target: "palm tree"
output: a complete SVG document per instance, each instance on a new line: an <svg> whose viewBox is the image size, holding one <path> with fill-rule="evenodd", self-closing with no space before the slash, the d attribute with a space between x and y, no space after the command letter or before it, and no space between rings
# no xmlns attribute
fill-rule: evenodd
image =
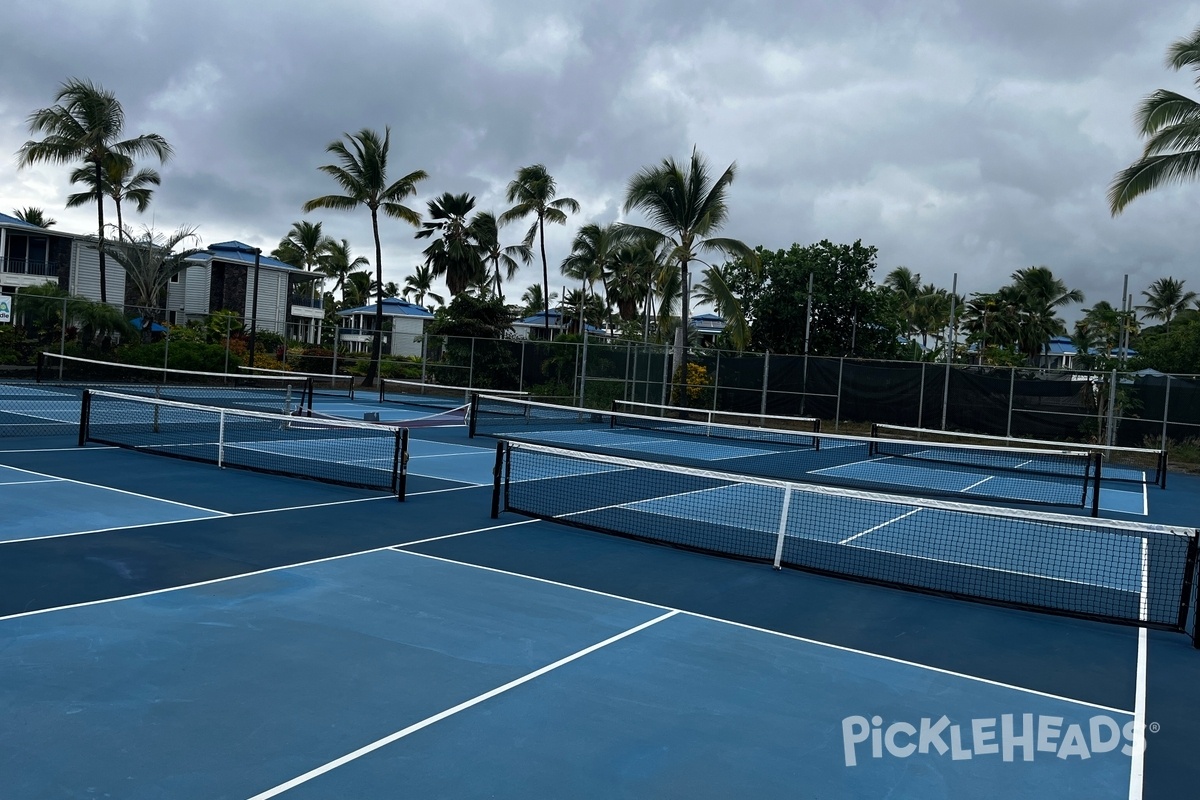
<svg viewBox="0 0 1200 800"><path fill-rule="evenodd" d="M750 328L744 313L741 301L731 286L730 279L730 265L709 267L704 270L703 279L697 283L695 290L697 301L713 306L716 312L725 322L725 331L728 335L730 343L740 352L748 346L750 339Z"/></svg>
<svg viewBox="0 0 1200 800"><path fill-rule="evenodd" d="M503 224L533 215L534 219L524 239L524 244L531 248L536 234L539 240L543 272L542 298L545 304L543 309L546 334L549 338L549 299L548 264L545 250L544 231L546 222L565 225L568 212L578 214L580 207L577 201L570 197L556 198L557 190L555 181L542 163L519 168L515 179L507 185L506 201L516 204L502 214L499 221Z"/></svg>
<svg viewBox="0 0 1200 800"><path fill-rule="evenodd" d="M604 281L608 302L617 308L618 314L623 321L631 321L638 316L639 306L646 300L649 307L648 297L653 285L653 274L660 266L657 261L655 249L643 241L632 241L618 247L604 276Z"/></svg>
<svg viewBox="0 0 1200 800"><path fill-rule="evenodd" d="M1160 89L1145 97L1134 114L1140 135L1145 141L1141 157L1113 178L1107 194L1111 215L1116 216L1135 198L1158 187L1194 178L1200 173L1200 103L1172 91ZM1173 42L1167 50L1166 66L1177 71L1187 67L1200 72L1200 26L1189 36Z"/></svg>
<svg viewBox="0 0 1200 800"><path fill-rule="evenodd" d="M413 297L416 304L423 306L426 296L440 304L444 303L444 298L432 291L434 276L432 268L427 265L417 265L414 269L414 273L406 277L404 281L404 288L402 293L405 298Z"/></svg>
<svg viewBox="0 0 1200 800"><path fill-rule="evenodd" d="M332 291L342 291L344 303L346 300L346 291L348 276L354 271L371 266L369 260L362 256L352 257L348 240L343 238L340 242L329 239L324 249L324 254L314 268L326 277L334 280Z"/></svg>
<svg viewBox="0 0 1200 800"><path fill-rule="evenodd" d="M198 241L195 227L182 227L170 235L160 234L146 227L140 236L135 236L131 230L123 232L121 244L109 247L109 254L125 269L127 285L132 292L133 304L140 310L144 332L148 335L150 321L159 318L169 281L187 267L187 259L201 250L192 246L175 253L175 248L190 241Z"/></svg>
<svg viewBox="0 0 1200 800"><path fill-rule="evenodd" d="M525 265L532 262L532 247L524 242L516 245L502 246L499 240L500 223L492 212L478 212L472 220L470 225L472 237L476 243L484 263L490 265L490 278L495 296L503 303L504 298L502 284L504 280L514 280L519 270L518 258Z"/></svg>
<svg viewBox="0 0 1200 800"><path fill-rule="evenodd" d="M66 202L68 208L80 207L91 202L98 202L105 195L113 199L117 215L117 229L120 238L126 231L123 221L122 200L132 200L138 213L142 213L147 209L154 190L149 187L161 185L161 176L153 169L143 168L134 173L134 163L132 159L119 153L111 153L105 158L103 168L99 174L102 184L98 192L95 184L98 174L88 166L78 167L71 173L70 182L90 187L88 191L69 195Z"/></svg>
<svg viewBox="0 0 1200 800"><path fill-rule="evenodd" d="M884 286L890 290L897 299L901 315L906 324L906 336L912 337L917 328L918 305L921 292L920 274L914 273L907 266L898 266L887 275L884 280ZM916 350L916 343L914 338L913 343L914 355Z"/></svg>
<svg viewBox="0 0 1200 800"><path fill-rule="evenodd" d="M45 133L43 141L27 141L18 151L18 162L21 167L43 162L65 164L81 160L94 171L98 226L100 298L102 303L107 302L103 203L102 198L104 160L114 153L130 158L139 155L151 155L164 162L171 156L172 149L165 139L157 134L145 134L129 139L121 140L124 124L124 110L115 95L88 81L73 78L63 83L55 97L56 105L33 112L27 120L32 134Z"/></svg>
<svg viewBox="0 0 1200 800"><path fill-rule="evenodd" d="M469 218L475 204L475 198L468 193L454 194L447 192L427 202L430 221L423 223L416 235L417 239L436 237L423 252L425 256L425 264L431 268L434 277L444 277L452 298L474 284L486 279L486 272L480 252L473 238Z"/></svg>
<svg viewBox="0 0 1200 800"><path fill-rule="evenodd" d="M1147 318L1162 320L1168 333L1171 319L1197 299L1197 292L1182 290L1185 281L1167 277L1158 279L1150 284L1149 288L1141 293L1147 300L1146 304L1137 306L1138 310L1143 312Z"/></svg>
<svg viewBox="0 0 1200 800"><path fill-rule="evenodd" d="M14 216L18 219L29 224L44 228L49 228L57 224L57 220L50 218L45 214L44 210L36 207L26 207L26 208L14 210Z"/></svg>
<svg viewBox="0 0 1200 800"><path fill-rule="evenodd" d="M322 233L322 224L305 221L298 221L293 223L292 229L283 237L271 255L279 260L297 267L315 276L311 281L311 296L314 301L318 298L318 285L320 281L315 275L325 273L320 268L323 262L328 256L333 240ZM305 329L315 335L315 328L313 320L307 320L304 324Z"/></svg>
<svg viewBox="0 0 1200 800"><path fill-rule="evenodd" d="M344 302L351 307L363 306L369 299L374 282L369 271L363 270L347 274L343 289Z"/></svg>
<svg viewBox="0 0 1200 800"><path fill-rule="evenodd" d="M726 223L728 215L726 196L737 167L733 163L715 180L711 177L707 162L694 147L689 164L683 165L668 157L658 165L643 168L630 179L627 189L624 211L641 210L648 218L652 228L632 226L636 231L652 240L670 242L670 261L678 263L682 293L681 326L675 334L675 365L679 374L686 375L686 330L689 320L687 289L690 264L694 261L704 262L699 257L702 252L714 251L745 260L750 265L759 265L756 252L739 240L710 237Z"/></svg>
<svg viewBox="0 0 1200 800"><path fill-rule="evenodd" d="M571 252L559 267L564 276L583 281L583 303L587 304L587 295L594 283L603 279L612 269L615 264L618 250L632 238L630 229L615 223L604 225L590 223L581 227L573 240Z"/></svg>
<svg viewBox="0 0 1200 800"><path fill-rule="evenodd" d="M557 298L557 293L544 294L542 284L531 284L521 296L521 301L525 315L544 313L548 315L549 303Z"/></svg>
<svg viewBox="0 0 1200 800"><path fill-rule="evenodd" d="M370 211L375 247L375 268L378 291L371 359L363 385L369 387L374 385L381 357L383 318L383 285L381 244L378 225L378 212L382 209L386 215L419 227L421 220L419 214L400 202L416 193L415 184L428 176L423 170L415 170L393 182L388 182L387 165L390 146L390 128L386 128L383 137L366 127L356 134L343 134L346 141L338 140L327 145L326 151L335 155L339 163L321 166L319 170L332 177L346 194L321 196L304 203L303 210L307 213L320 208L352 210L364 204Z"/></svg>

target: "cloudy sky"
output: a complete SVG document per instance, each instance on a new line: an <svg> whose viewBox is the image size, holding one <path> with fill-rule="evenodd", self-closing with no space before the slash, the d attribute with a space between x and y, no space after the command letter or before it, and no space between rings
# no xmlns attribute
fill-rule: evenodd
<svg viewBox="0 0 1200 800"><path fill-rule="evenodd" d="M474 193L480 209L505 210L504 189L519 166L543 162L582 212L548 235L551 283L580 223L619 220L626 180L640 167L699 148L717 169L737 164L727 235L772 249L818 241L863 242L879 247L878 280L899 264L948 289L956 272L960 294L995 290L1022 266L1046 265L1093 301L1120 303L1123 274L1135 295L1156 277L1175 276L1200 291L1199 184L1172 188L1137 200L1116 220L1106 211L1105 190L1113 175L1137 157L1141 148L1131 118L1139 99L1158 87L1196 95L1191 76L1163 67L1165 48L1200 24L1200 3L1181 0L846 0L643 0L498 2L490 0L273 1L44 0L7 7L0 90L0 150L14 155L0 171L0 210L41 206L67 231L94 230L94 209L65 210L67 167L16 167L15 152L30 136L25 120L71 76L89 79L114 92L127 110L127 134L160 132L176 149L149 212L131 221L164 230L197 225L205 243L236 239L271 250L302 215L303 202L338 189L317 167L331 161L324 148L345 132L392 127L392 173L427 170L412 208L445 191ZM385 280L402 281L422 259L411 227L386 220L382 225ZM308 214L361 255L373 255L366 210ZM540 279L540 266L521 273L511 294Z"/></svg>

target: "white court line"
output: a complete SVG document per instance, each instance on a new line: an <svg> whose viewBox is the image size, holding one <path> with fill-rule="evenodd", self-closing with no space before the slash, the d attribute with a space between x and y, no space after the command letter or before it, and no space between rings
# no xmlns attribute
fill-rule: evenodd
<svg viewBox="0 0 1200 800"><path fill-rule="evenodd" d="M1147 678L1148 629L1142 626L1138 632L1137 660L1135 689L1134 722L1129 793L1130 800L1140 800L1143 796L1144 773ZM1141 569L1142 587L1139 611L1140 618L1144 623L1148 618L1149 568L1148 543L1143 539L1141 551Z"/></svg>
<svg viewBox="0 0 1200 800"><path fill-rule="evenodd" d="M838 542L839 545L845 545L863 536L885 527L891 525L917 513L925 509L917 508L903 514L855 534Z"/></svg>
<svg viewBox="0 0 1200 800"><path fill-rule="evenodd" d="M597 651L677 615L678 611L672 611L640 624L594 644L518 678L395 732L266 791L253 796L249 800L267 800L375 751L456 714L473 707Z"/></svg>
<svg viewBox="0 0 1200 800"><path fill-rule="evenodd" d="M217 519L230 519L240 517L309 509L329 506L386 500L395 501L395 495L381 496L338 501L332 501L307 505L257 510L242 512L217 512L212 516L188 518L136 524L99 529L52 534L18 539L0 540L0 548L8 544L78 536L137 529L147 527L166 526Z"/></svg>
<svg viewBox="0 0 1200 800"><path fill-rule="evenodd" d="M1 616L0 621L27 617L141 598L217 584L270 573L386 551L406 544L380 546L365 550L297 562L180 585L58 606L49 607ZM445 538L494 530L537 521L527 520L517 523L509 523L485 527L449 535ZM419 541L435 541L437 537Z"/></svg>
<svg viewBox="0 0 1200 800"><path fill-rule="evenodd" d="M968 486L958 491L965 493L968 492L977 487L985 483L994 479L996 477L993 475L989 475L989 476L980 480L975 483Z"/></svg>
<svg viewBox="0 0 1200 800"><path fill-rule="evenodd" d="M78 485L87 486L126 495L196 510L225 517L228 513L192 504L169 500L149 495L74 479L51 475L8 465L6 468L24 473L71 483Z"/></svg>
<svg viewBox="0 0 1200 800"><path fill-rule="evenodd" d="M813 470L807 471L814 474L834 470L843 469L847 467L851 467L863 464L890 460L894 456L884 456L882 457L865 459Z"/></svg>
<svg viewBox="0 0 1200 800"><path fill-rule="evenodd" d="M401 550L404 544L388 548L403 554L466 567L587 593L598 596L664 609L677 611L681 614L712 622L729 625L815 646L888 662L1023 693L1125 715L1132 716L1133 711L1054 694L921 663L769 629L718 617L671 607L552 580L505 570L412 551Z"/></svg>
<svg viewBox="0 0 1200 800"><path fill-rule="evenodd" d="M0 481L0 486L14 486L34 484L53 483L62 482L62 479L56 478L51 478L43 480L6 481Z"/></svg>
<svg viewBox="0 0 1200 800"><path fill-rule="evenodd" d="M86 452L112 450L121 449L114 446L93 444L84 447L74 446L69 447L49 448L5 449L0 448L0 454L7 454L61 452L77 452L82 453Z"/></svg>
<svg viewBox="0 0 1200 800"><path fill-rule="evenodd" d="M485 486L491 486L491 483L478 484L474 483L459 481L452 479L418 473L406 473L410 476L415 475L419 477L461 483L465 485L442 489L421 491L422 492L406 492L406 498L420 496L477 488Z"/></svg>
<svg viewBox="0 0 1200 800"><path fill-rule="evenodd" d="M482 455L486 455L494 459L495 457L495 451L478 449L474 453L448 453L417 455L413 455L410 451L410 461L419 459L440 458L446 458L469 457Z"/></svg>

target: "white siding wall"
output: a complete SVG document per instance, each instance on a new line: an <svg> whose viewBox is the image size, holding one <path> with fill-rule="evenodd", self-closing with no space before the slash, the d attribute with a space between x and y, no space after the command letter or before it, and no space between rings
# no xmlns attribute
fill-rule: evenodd
<svg viewBox="0 0 1200 800"><path fill-rule="evenodd" d="M208 265L188 266L182 278L183 298L183 310L188 319L206 316L211 312L209 305L209 297L211 282L211 271Z"/></svg>
<svg viewBox="0 0 1200 800"><path fill-rule="evenodd" d="M423 332L424 322L423 318L392 317L391 354L399 356L421 356L421 343L417 339Z"/></svg>
<svg viewBox="0 0 1200 800"><path fill-rule="evenodd" d="M92 243L80 240L73 242L70 281L70 292L94 300L100 300L99 263L99 252ZM106 260L107 298L110 303L122 303L124 298L125 276L124 269L109 256Z"/></svg>
<svg viewBox="0 0 1200 800"><path fill-rule="evenodd" d="M287 275L284 271L260 266L260 284L257 302L258 317L257 324L258 330L268 330L281 334L285 333L287 306ZM247 320L251 319L254 302L254 271L252 267L248 273L245 315Z"/></svg>

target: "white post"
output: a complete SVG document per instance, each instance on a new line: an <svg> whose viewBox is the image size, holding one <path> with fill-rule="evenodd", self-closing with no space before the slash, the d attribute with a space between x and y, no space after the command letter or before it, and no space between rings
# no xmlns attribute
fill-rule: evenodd
<svg viewBox="0 0 1200 800"><path fill-rule="evenodd" d="M773 564L774 569L781 569L781 560L786 532L792 493L792 488L789 484L785 490L780 521L777 534L777 542Z"/></svg>
<svg viewBox="0 0 1200 800"><path fill-rule="evenodd" d="M955 303L957 291L957 273L954 273L952 284L950 319L950 328L947 335L946 358L946 368L944 384L942 417L941 430L946 430L949 393L950 373L953 350L956 343L955 308Z"/></svg>

